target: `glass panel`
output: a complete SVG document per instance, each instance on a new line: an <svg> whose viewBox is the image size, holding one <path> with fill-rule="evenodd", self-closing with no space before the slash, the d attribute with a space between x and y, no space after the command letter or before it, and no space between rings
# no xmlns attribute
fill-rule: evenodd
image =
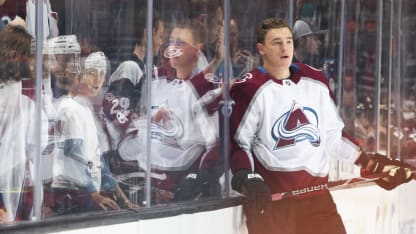
<svg viewBox="0 0 416 234"><path fill-rule="evenodd" d="M392 23L398 27L395 27L395 34L401 36L394 40L393 49L393 77L392 84L393 88L392 107L392 121L390 126L392 126L391 137L391 147L392 155L415 164L416 132L416 82L415 78L416 72L416 55L415 51L416 45L415 41L416 19L413 13L416 8L415 2L407 0L405 1L395 1L398 9L394 12L399 17L394 17Z"/></svg>
<svg viewBox="0 0 416 234"><path fill-rule="evenodd" d="M147 109L151 124L150 130L151 148L150 158L152 183L151 191L152 203L156 205L179 201L196 200L201 198L219 196L224 183L220 184L220 178L224 173L224 168L219 149L219 126L218 111L221 94L222 76L215 73L222 64L223 56L223 13L221 1L161 1L154 4L156 10L163 20L165 27L165 35L160 35L159 40L163 42L158 58L154 63L157 67L157 73L148 85L150 86L150 108ZM145 153L138 157L146 157Z"/></svg>
<svg viewBox="0 0 416 234"><path fill-rule="evenodd" d="M139 5L134 1L57 1L51 0L51 9L45 8L47 14L53 18L46 18L50 25L57 24L57 29L50 28L48 39L44 44L43 53L43 66L45 79L50 80L51 98L54 115L50 120L50 128L49 133L50 145L44 152L41 168L44 173L43 217L47 218L53 216L93 211L122 209L140 207L143 195L144 173L139 173L137 160L125 157L121 148L130 137L135 135L137 131L134 127L134 121L143 111L140 104L140 96L144 70L143 63L134 60L126 62L132 56L135 43L136 24L127 22L146 22L145 14L140 14L140 19L133 18L134 13L146 8L146 4ZM135 176L129 176L135 171Z"/></svg>
<svg viewBox="0 0 416 234"><path fill-rule="evenodd" d="M390 114L390 117L388 110L393 107L392 104L392 97L394 94L392 88L394 80L394 76L392 76L393 62L398 60L393 53L394 45L396 40L395 37L398 34L394 30L393 14L392 9L393 6L388 1L384 1L382 6L383 8L382 12L383 18L381 22L381 41L382 45L392 45L390 46L382 46L381 50L380 59L381 64L380 69L379 82L380 88L376 94L375 99L377 107L375 105L376 115L374 119L378 122L377 131L377 146L376 144L377 151L382 152L390 157L395 158L397 153L393 152L394 148L390 147L392 146L389 142L389 138L394 136L387 133L395 129L389 129L390 122L394 120L396 117Z"/></svg>
<svg viewBox="0 0 416 234"><path fill-rule="evenodd" d="M43 53L43 67L45 106L49 108L49 145L42 153L41 168L43 185L43 217L92 211L129 208L216 196L220 196L224 183L224 165L219 150L219 135L218 110L223 76L219 73L223 58L223 47L222 2L183 2L179 4L168 1L153 1L151 51L147 51L147 2L130 0L105 2L90 0L82 2L50 0L51 5L44 8L46 16L45 21L52 25L46 32ZM148 55L152 56L153 68L149 69L146 63ZM27 22L34 28L33 18ZM209 55L203 53L204 48L210 51ZM147 173L152 180L146 180ZM150 197L151 204L146 203ZM214 18L216 22L208 22Z"/></svg>
<svg viewBox="0 0 416 234"><path fill-rule="evenodd" d="M358 14L350 17L356 17L356 27L359 27L356 33L363 39L356 40L356 44L354 45L356 58L351 65L356 76L356 81L355 96L357 97L356 104L356 118L354 135L360 142L363 148L368 151L376 151L376 112L377 84L377 61L376 57L377 53L377 41L382 39L377 37L377 15L378 1L374 0L371 1L359 1L355 4L359 4L359 11L354 11Z"/></svg>
<svg viewBox="0 0 416 234"><path fill-rule="evenodd" d="M38 110L35 101L35 74L34 43L33 38L25 29L25 1L0 1L0 127L0 224L17 221L30 220L33 202L33 187L35 180L34 162L37 156L38 147L45 148L47 141L47 117L44 112L37 116Z"/></svg>
<svg viewBox="0 0 416 234"><path fill-rule="evenodd" d="M256 47L257 40L255 27L264 19L268 17L275 17L288 18L288 1L283 0L275 1L246 1L244 2L235 0L231 0L230 3L231 7L230 26L230 49L232 78L245 78L245 74L262 63ZM249 18L247 15L249 9L249 13Z"/></svg>
<svg viewBox="0 0 416 234"><path fill-rule="evenodd" d="M102 47L108 56L111 66L111 71L106 89L101 101L98 102L105 121L105 130L109 136L108 141L110 150L104 153L103 157L108 166L108 175L117 181L119 194L123 197L120 202L125 203L122 207L126 208L143 207L146 199L146 175L136 154L147 151L145 146L136 142L138 133L146 133L146 125L138 127L136 123L140 118L145 118L145 111L142 101L145 97L143 90L146 77L144 60L147 50L145 37L147 17L147 5L145 1L112 1L109 5L94 0L97 19L92 21L96 23L98 28L102 30L97 32L97 42L102 43ZM144 142L147 140L140 137L139 141Z"/></svg>
<svg viewBox="0 0 416 234"><path fill-rule="evenodd" d="M344 18L339 18L337 14L331 15L329 22L336 22L332 28L336 31L331 31L332 36L329 43L335 46L336 50L335 62L332 67L336 70L336 87L335 91L340 109L340 113L344 121L345 125L344 131L354 138L366 151L377 151L377 138L378 104L378 97L379 87L377 69L377 42L380 38L377 33L378 7L378 1L374 0L370 1L358 1L342 1L335 5L336 9L343 13ZM331 173L335 180L351 177L359 175L359 170L349 162L338 161L333 163L335 171ZM339 50L338 43L340 36L342 37L342 50Z"/></svg>
<svg viewBox="0 0 416 234"><path fill-rule="evenodd" d="M354 88L349 90L344 89L343 98L343 111L353 128L348 128L349 132L359 143L365 151L376 151L376 144L377 140L376 135L377 119L375 106L377 99L377 75L377 66L376 62L377 50L377 42L380 38L377 35L377 13L378 1L346 1L345 43L346 47L344 48L345 56L345 64L343 85L347 85L351 82ZM354 168L350 166L345 166L345 163L340 162L341 166L340 170L342 175L349 176L343 173L345 167L352 173ZM353 105L344 105L349 103ZM352 76L352 81L349 80Z"/></svg>

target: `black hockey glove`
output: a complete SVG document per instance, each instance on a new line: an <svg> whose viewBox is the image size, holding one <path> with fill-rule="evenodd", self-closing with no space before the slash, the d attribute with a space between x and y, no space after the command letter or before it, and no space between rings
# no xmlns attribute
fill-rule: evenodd
<svg viewBox="0 0 416 234"><path fill-rule="evenodd" d="M412 166L408 164L398 160L390 159L387 157L377 153L367 153L363 151L358 159L357 158L356 164L361 166L361 177L370 177L377 174L383 174L380 179L376 180L376 184L383 188L387 190L391 190L404 183L408 182L414 178L412 169L413 170Z"/></svg>
<svg viewBox="0 0 416 234"><path fill-rule="evenodd" d="M178 184L175 190L174 197L175 201L183 201L187 200L196 199L203 197L211 196L217 194L219 194L220 190L220 185L217 177L216 177L206 169L203 169L197 172L190 173L183 178Z"/></svg>
<svg viewBox="0 0 416 234"><path fill-rule="evenodd" d="M240 170L233 175L231 183L233 189L243 194L244 196L244 210L247 216L258 215L264 215L268 213L272 202L270 190L264 182L262 177L258 174L252 172L244 169Z"/></svg>
<svg viewBox="0 0 416 234"><path fill-rule="evenodd" d="M117 150L111 150L104 152L102 156L105 161L109 167L111 172L118 175L119 174L123 174L140 171L138 161L134 160L130 161L126 161L122 159Z"/></svg>

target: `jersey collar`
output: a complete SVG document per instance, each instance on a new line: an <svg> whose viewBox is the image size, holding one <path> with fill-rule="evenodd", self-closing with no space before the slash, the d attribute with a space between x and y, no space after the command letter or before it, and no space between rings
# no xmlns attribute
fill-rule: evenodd
<svg viewBox="0 0 416 234"><path fill-rule="evenodd" d="M300 78L300 72L299 74L300 69L298 65L293 63L292 63L289 68L290 72L290 77L287 79L290 79L293 83L297 84L299 82ZM258 66L258 68L257 69L264 74L270 77L270 79L271 79L277 83L282 84L282 80L278 80L273 77L267 72L263 66Z"/></svg>

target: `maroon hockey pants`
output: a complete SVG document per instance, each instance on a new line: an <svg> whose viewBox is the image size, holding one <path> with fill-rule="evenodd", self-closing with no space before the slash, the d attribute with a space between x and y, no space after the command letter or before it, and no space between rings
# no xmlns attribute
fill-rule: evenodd
<svg viewBox="0 0 416 234"><path fill-rule="evenodd" d="M345 234L346 231L340 216L337 211L336 206L329 192L324 194L314 196L309 198L299 199L291 199L289 198L274 202L269 211L263 215L255 214L246 214L249 234Z"/></svg>

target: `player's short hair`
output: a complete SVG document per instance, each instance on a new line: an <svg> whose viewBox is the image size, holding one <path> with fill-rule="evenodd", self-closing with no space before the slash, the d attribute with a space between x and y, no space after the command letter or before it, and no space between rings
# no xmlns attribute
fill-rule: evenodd
<svg viewBox="0 0 416 234"><path fill-rule="evenodd" d="M205 35L200 24L196 21L191 20L187 19L183 19L181 20L172 26L172 30L176 28L183 29L189 29L192 33L193 38L195 43L199 43L203 41Z"/></svg>
<svg viewBox="0 0 416 234"><path fill-rule="evenodd" d="M144 32L147 25L147 8L141 8L134 18L136 27L135 30L135 44L139 45L143 43L144 36ZM156 9L153 9L153 15L152 22L153 30L158 30L159 24L160 22L164 22L162 18Z"/></svg>
<svg viewBox="0 0 416 234"><path fill-rule="evenodd" d="M276 18L267 18L261 22L257 27L256 30L257 38L257 42L260 43L264 44L266 33L272 29L284 28L286 27L287 28L293 33L289 25L284 19Z"/></svg>
<svg viewBox="0 0 416 234"><path fill-rule="evenodd" d="M13 80L15 81L19 81L23 78L29 76L29 65L30 48L32 37L23 27L17 26L8 26L0 32L0 83L1 83Z"/></svg>

